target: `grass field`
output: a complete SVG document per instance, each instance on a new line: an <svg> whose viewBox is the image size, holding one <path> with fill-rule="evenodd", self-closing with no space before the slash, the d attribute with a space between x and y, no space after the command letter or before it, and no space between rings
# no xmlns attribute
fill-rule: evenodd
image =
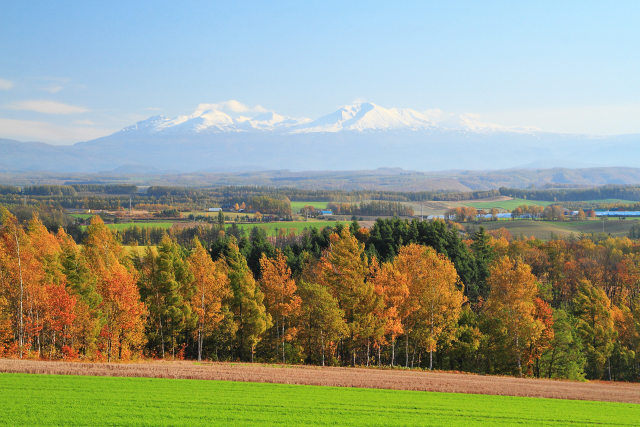
<svg viewBox="0 0 640 427"><path fill-rule="evenodd" d="M109 229L114 230L122 230L136 226L142 228L148 228L146 227L155 228L161 228L166 229L170 228L174 224L173 222L157 221L158 222L152 221L147 222L134 222L111 224L106 224Z"/></svg>
<svg viewBox="0 0 640 427"><path fill-rule="evenodd" d="M312 206L317 209L324 209L328 206L327 205L328 202L316 201L292 201L291 204L291 209L293 213L297 213L305 206Z"/></svg>
<svg viewBox="0 0 640 427"><path fill-rule="evenodd" d="M468 206L486 210L493 208L500 209L506 211L511 211L517 207L524 204L529 205L547 206L553 202L533 201L522 199L513 199L506 197L499 197L494 199L467 200L465 201L436 201L414 202L403 202L414 210L414 215L420 215L421 211L423 215L442 215L449 209L464 206Z"/></svg>
<svg viewBox="0 0 640 427"><path fill-rule="evenodd" d="M501 228L505 228L510 231L514 237L523 236L527 237L532 236L542 239L550 239L552 235L566 237L572 233L578 235L582 233L601 233L603 230L603 220L573 221L558 222L525 220L500 220L502 221L484 222L481 224L485 229L490 230ZM619 237L627 236L631 227L639 222L637 219L630 219L622 220L613 218L604 220L604 233Z"/></svg>
<svg viewBox="0 0 640 427"><path fill-rule="evenodd" d="M497 425L530 424L561 425L572 424L635 425L640 417L640 405L635 404L447 393L236 382L170 379L74 376L3 373L0 377L0 420L7 425L66 425L70 424L133 425L234 425L263 424L276 425Z"/></svg>
<svg viewBox="0 0 640 427"><path fill-rule="evenodd" d="M470 201L463 204L466 206L472 206L478 209L487 209L496 208L511 211L519 206L524 205L529 205L546 206L552 204L552 202L530 200L514 198L509 200L483 201Z"/></svg>
<svg viewBox="0 0 640 427"><path fill-rule="evenodd" d="M334 226L341 222L339 221L322 221L311 220L307 221L287 221L267 223L244 223L237 224L239 228L243 228L249 232L254 227L258 227L266 230L268 235L275 235L276 230L285 230L287 233L292 231L298 234L306 228L313 228L322 229L328 226ZM227 224L227 228L231 226Z"/></svg>

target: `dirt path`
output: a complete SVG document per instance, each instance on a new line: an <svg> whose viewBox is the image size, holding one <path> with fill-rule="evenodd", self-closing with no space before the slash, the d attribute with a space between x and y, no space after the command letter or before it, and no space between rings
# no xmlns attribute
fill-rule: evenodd
<svg viewBox="0 0 640 427"><path fill-rule="evenodd" d="M451 373L395 370L368 368L343 368L303 366L288 366L230 363L197 363L185 361L175 362L150 362L123 364L31 361L10 359L0 359L0 372L109 376L151 377L260 382L393 389L504 395L640 403L640 384L605 382L575 382Z"/></svg>

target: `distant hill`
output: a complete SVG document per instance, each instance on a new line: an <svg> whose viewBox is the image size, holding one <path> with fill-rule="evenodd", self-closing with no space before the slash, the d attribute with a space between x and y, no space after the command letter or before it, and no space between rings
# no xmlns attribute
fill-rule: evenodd
<svg viewBox="0 0 640 427"><path fill-rule="evenodd" d="M252 185L306 189L414 191L472 191L497 189L501 187L515 188L576 187L589 187L612 184L627 185L640 185L640 168L624 168L620 167L571 169L565 168L535 169L510 169L490 171L464 171L418 172L394 168L354 171L323 171L295 172L286 170L270 171L203 173L161 173L154 169L124 166L117 171L97 173L24 172L12 173L0 171L0 184L26 185L41 184L94 183L98 184L127 183L141 185L172 185L196 187L204 187L234 185Z"/></svg>

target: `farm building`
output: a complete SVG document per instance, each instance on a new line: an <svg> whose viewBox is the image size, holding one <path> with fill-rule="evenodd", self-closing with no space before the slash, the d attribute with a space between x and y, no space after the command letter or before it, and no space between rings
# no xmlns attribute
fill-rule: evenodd
<svg viewBox="0 0 640 427"><path fill-rule="evenodd" d="M333 213L332 210L321 210L320 213L320 215L326 216L330 216L334 214Z"/></svg>
<svg viewBox="0 0 640 427"><path fill-rule="evenodd" d="M208 208L208 212L221 212L222 210L222 208L215 207L217 208Z"/></svg>

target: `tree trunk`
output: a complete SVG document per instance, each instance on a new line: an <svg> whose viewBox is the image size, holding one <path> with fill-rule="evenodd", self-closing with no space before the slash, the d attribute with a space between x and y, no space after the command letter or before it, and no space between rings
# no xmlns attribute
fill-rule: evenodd
<svg viewBox="0 0 640 427"><path fill-rule="evenodd" d="M411 365L412 370L414 368L415 354L415 345L412 352Z"/></svg>
<svg viewBox="0 0 640 427"><path fill-rule="evenodd" d="M552 369L554 361L556 349L555 345L552 352L550 363L549 364L548 373L547 377L550 379L552 375Z"/></svg>
<svg viewBox="0 0 640 427"><path fill-rule="evenodd" d="M322 357L322 366L325 366L325 353L324 336L323 331L321 331L321 339Z"/></svg>
<svg viewBox="0 0 640 427"><path fill-rule="evenodd" d="M429 370L432 370L433 364L433 351L434 350L430 349L429 364ZM443 369L442 366L441 369Z"/></svg>
<svg viewBox="0 0 640 427"><path fill-rule="evenodd" d="M282 360L283 364L286 363L285 352L285 326L284 317L282 320Z"/></svg>
<svg viewBox="0 0 640 427"><path fill-rule="evenodd" d="M16 247L18 263L19 275L20 287L19 310L19 350L20 358L24 357L23 356L24 334L23 305L24 288L22 272L21 265L20 246L19 242L17 228L17 224L15 229L14 227L14 234L16 243Z"/></svg>
<svg viewBox="0 0 640 427"><path fill-rule="evenodd" d="M394 365L395 360L395 337L393 337L392 340L392 350L391 363L391 367L395 366Z"/></svg>
<svg viewBox="0 0 640 427"><path fill-rule="evenodd" d="M380 368L381 364L381 345L378 345L378 365Z"/></svg>
<svg viewBox="0 0 640 427"><path fill-rule="evenodd" d="M163 330L162 317L161 315L159 320L160 324L160 329L161 343L161 347L162 359L166 358L165 357L165 352L164 341Z"/></svg>
<svg viewBox="0 0 640 427"><path fill-rule="evenodd" d="M367 341L367 357L366 366L369 367L370 361L370 342L368 338Z"/></svg>
<svg viewBox="0 0 640 427"><path fill-rule="evenodd" d="M406 360L405 363L405 367L409 368L409 339L408 334L406 334L405 347L405 356Z"/></svg>
<svg viewBox="0 0 640 427"><path fill-rule="evenodd" d="M111 360L111 356L112 340L111 336L109 336L108 343L108 362L112 361Z"/></svg>
<svg viewBox="0 0 640 427"><path fill-rule="evenodd" d="M201 294L201 310L203 318L202 320L201 318L200 326L198 334L198 361L199 363L202 359L202 354L203 332L203 327L205 308L205 297L204 286L205 285L201 284L202 293Z"/></svg>
<svg viewBox="0 0 640 427"><path fill-rule="evenodd" d="M522 372L521 355L519 347L519 338L520 337L516 336L516 342L517 360L518 372L520 377L523 377Z"/></svg>

